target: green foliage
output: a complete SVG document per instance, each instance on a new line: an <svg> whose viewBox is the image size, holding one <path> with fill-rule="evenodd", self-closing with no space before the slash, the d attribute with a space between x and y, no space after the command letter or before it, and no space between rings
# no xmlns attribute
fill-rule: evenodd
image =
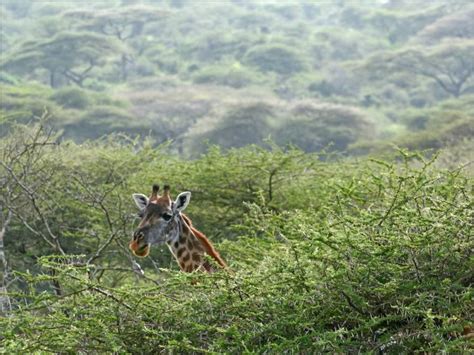
<svg viewBox="0 0 474 355"><path fill-rule="evenodd" d="M474 40L456 40L453 39L445 41L440 45L433 48L415 47L406 48L395 52L380 56L374 56L368 64L368 70L382 70L391 73L401 70L416 76L428 78L433 81L447 94L457 97L469 92L471 86L474 78L471 68L473 64L474 44Z"/></svg>
<svg viewBox="0 0 474 355"><path fill-rule="evenodd" d="M60 115L61 109L53 102L47 99L47 96L51 93L50 89L41 85L28 85L16 86L0 84L0 111L2 115L7 114L14 118L13 122L22 123L26 123L32 120L36 117L41 117L45 111L49 112L51 116ZM7 135L9 131L5 125L0 128L1 135Z"/></svg>
<svg viewBox="0 0 474 355"><path fill-rule="evenodd" d="M227 58L233 58L240 59L248 50L259 39L252 36L236 33L212 33L200 38L193 38L188 44L184 44L183 54L191 56L201 63L214 63Z"/></svg>
<svg viewBox="0 0 474 355"><path fill-rule="evenodd" d="M91 2L83 9L75 2L48 3L28 0L1 1L0 123L0 353L468 353L473 351L473 214L474 134L472 5L467 2L441 0L428 6L421 0L374 1L370 0L283 4L237 0L222 2L111 0ZM209 275L181 273L165 245L154 245L147 259L136 259L127 248L137 221L131 193L149 194L152 183L171 184L172 195L191 190L193 198L186 212L197 228L209 236L232 270ZM401 150L394 156L394 146L427 150L420 154ZM366 153L386 158L368 159Z"/></svg>
<svg viewBox="0 0 474 355"><path fill-rule="evenodd" d="M10 237L21 232L28 251L35 247L21 220L15 219L6 236L6 253L20 253L10 261L17 279L9 295L14 309L6 316L0 316L0 342L3 353L62 352L101 352L146 353L159 350L173 352L335 352L339 353L362 352L470 352L472 345L462 329L472 327L473 301L472 177L465 176L461 169L441 170L435 168L435 160L427 160L420 154L401 151L396 159L325 162L296 150L289 151L246 148L223 153L216 148L195 161L183 161L149 145L119 144L116 137L107 142L86 144L80 148L71 144L60 147L32 145L35 135L24 141L31 151L12 162L14 171L37 154L33 175L21 177L25 187L36 183L36 196L51 197L35 201L45 220L38 219L35 210L18 212L47 238L44 220L54 221L54 232L69 253L56 256L41 239L35 243L38 255L50 255L29 260L36 266L26 273L17 267L25 257L12 246L20 241ZM233 270L209 274L186 274L167 269L156 269L147 261L143 262L144 275L132 263L123 247L130 235L133 207L130 192L147 192L159 172L161 182L174 181L173 193L189 188L193 193L189 214L200 229L206 231L230 231L216 245ZM2 142L3 161L7 162L20 135L30 133L24 129ZM2 174L23 201L29 199L6 170ZM161 267L167 266L157 246L152 253ZM55 294L51 285L61 285L61 294ZM52 168L55 172L52 180L45 179ZM98 247L105 246L92 262Z"/></svg>
<svg viewBox="0 0 474 355"><path fill-rule="evenodd" d="M473 54L472 43L471 4L445 0L426 6L420 1L376 1L275 4L237 1L203 3L198 6L190 1L129 1L111 0L92 3L84 10L72 2L57 4L26 1L19 2L5 1L0 7L2 22L0 41L3 54L0 79L19 88L37 81L62 90L75 85L89 91L69 107L47 95L37 102L2 97L4 112L11 117L21 110L28 113L17 116L19 122L25 122L44 107L55 113L58 129L65 129L65 136L82 141L116 129L129 134L150 133L158 144L173 139L177 151L201 154L205 145L193 142L205 138L218 143L216 136L226 137L224 141L261 143L262 138L271 135L284 144L300 137L307 143L297 145L312 151L332 141L337 149L375 145L380 137L405 144L399 132L409 132L413 127L409 121L399 117L408 108L429 109L452 97L459 99L450 110L463 111L463 99L474 92L471 65ZM296 104L310 98L318 100L315 104L334 104L350 107L361 106L370 110L376 135L353 131L346 127L325 127L292 115L286 108L288 100ZM123 114L134 119L121 119L108 130L104 127L96 128L96 119L83 111L93 112L96 105L110 105L99 100L90 91L106 92L111 101L120 102L125 98L133 98ZM248 105L270 106L277 109L262 125L258 116L247 125L242 122L231 127L226 120L237 110L245 110ZM430 141L445 141L436 135L443 132L419 126L419 132ZM320 136L329 136L322 142L318 141ZM309 131L316 136L313 143Z"/></svg>
<svg viewBox="0 0 474 355"><path fill-rule="evenodd" d="M306 151L319 151L330 146L330 150L342 151L346 150L349 145L360 139L366 138L372 135L374 131L373 124L360 112L352 108L334 105L317 105L309 103L301 103L293 108L290 112L290 118L279 129L276 134L276 138L277 142L283 145L289 143L293 144Z"/></svg>
<svg viewBox="0 0 474 355"><path fill-rule="evenodd" d="M393 150L394 145L414 150L424 150L429 149L433 151L440 150L452 149L459 152L469 150L470 142L474 132L474 113L471 107L472 97L467 94L463 100L455 100L457 104L453 105L449 100L435 107L422 109L414 109L403 111L396 113L396 119L401 121L403 127L408 127L405 129L400 129L390 140L376 141L368 144L372 153L379 153ZM361 147L360 142L351 147L353 153ZM465 158L469 158L469 153L462 158L458 156L457 161L465 161Z"/></svg>
<svg viewBox="0 0 474 355"><path fill-rule="evenodd" d="M407 40L410 36L414 35L427 25L437 19L441 14L438 8L421 11L418 11L407 14L399 11L388 11L384 9L375 11L368 17L367 21L372 24L377 31L386 35L388 39L391 43L395 43Z"/></svg>
<svg viewBox="0 0 474 355"><path fill-rule="evenodd" d="M290 47L282 45L261 45L253 48L248 52L244 58L244 62L248 64L256 67L263 72L275 72L284 75L290 75L304 70L307 68L306 64L299 53Z"/></svg>
<svg viewBox="0 0 474 355"><path fill-rule="evenodd" d="M0 67L10 70L16 73L24 73L25 68L29 68L29 73L33 72L39 68L45 68L49 73L49 83L51 87L56 87L56 73L63 75L70 80L81 86L83 82L88 76L91 69L100 64L100 59L122 50L119 44L104 36L85 32L62 32L51 38L25 41L18 46L15 51L5 58L0 63Z"/></svg>
<svg viewBox="0 0 474 355"><path fill-rule="evenodd" d="M145 135L147 131L146 125L141 124L141 122L135 119L124 109L111 106L107 106L95 106L90 110L86 111L78 118L70 122L65 123L63 127L65 128L65 136L73 135L78 140L84 140L88 138L97 138L115 132L123 132L136 133Z"/></svg>
<svg viewBox="0 0 474 355"><path fill-rule="evenodd" d="M202 133L200 137L196 135L191 136L190 141L191 149L201 151L203 147L199 147L203 140L207 139L210 143L219 145L225 148L240 147L251 144L261 144L263 140L270 134L270 120L275 114L272 106L261 103L259 104L251 104L243 107L239 107L229 112L221 118L219 122L214 125L211 131Z"/></svg>

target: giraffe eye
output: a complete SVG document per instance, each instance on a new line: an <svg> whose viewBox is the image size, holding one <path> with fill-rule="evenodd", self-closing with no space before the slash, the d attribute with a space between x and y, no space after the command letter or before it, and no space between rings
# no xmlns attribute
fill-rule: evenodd
<svg viewBox="0 0 474 355"><path fill-rule="evenodd" d="M169 213L164 213L162 216L162 217L165 221L169 221L172 217L173 216Z"/></svg>

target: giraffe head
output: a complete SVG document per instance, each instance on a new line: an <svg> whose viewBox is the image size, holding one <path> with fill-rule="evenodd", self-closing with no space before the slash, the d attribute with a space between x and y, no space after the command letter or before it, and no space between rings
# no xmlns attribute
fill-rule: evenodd
<svg viewBox="0 0 474 355"><path fill-rule="evenodd" d="M139 216L141 220L133 235L133 240L129 243L129 247L135 256L146 257L149 253L151 245L165 242L175 237L179 230L178 217L181 211L185 209L190 202L191 192L181 192L173 203L171 199L169 186L164 187L163 195L159 196L159 185L153 185L152 193L150 197L137 193L132 196L139 210Z"/></svg>

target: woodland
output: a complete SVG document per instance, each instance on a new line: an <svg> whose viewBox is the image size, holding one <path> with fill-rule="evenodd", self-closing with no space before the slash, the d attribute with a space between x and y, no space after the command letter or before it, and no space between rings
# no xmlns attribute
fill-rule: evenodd
<svg viewBox="0 0 474 355"><path fill-rule="evenodd" d="M0 13L0 354L313 353L468 353L474 351L474 3L462 0L395 0L273 1L109 0L91 1L1 0ZM187 190L193 194L186 214L211 241L229 267L214 273L182 272L165 244L153 246L147 258L133 256L128 246L139 220L132 193L150 194L153 184L170 185L173 198Z"/></svg>

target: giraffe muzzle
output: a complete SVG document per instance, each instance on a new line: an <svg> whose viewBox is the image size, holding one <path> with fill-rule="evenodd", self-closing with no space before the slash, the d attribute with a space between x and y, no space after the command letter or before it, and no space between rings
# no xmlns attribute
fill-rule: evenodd
<svg viewBox="0 0 474 355"><path fill-rule="evenodd" d="M142 230L137 230L133 235L133 240L129 243L129 247L133 254L139 257L144 257L148 256L150 250L150 246L149 244L145 242L145 235Z"/></svg>
<svg viewBox="0 0 474 355"><path fill-rule="evenodd" d="M150 249L150 245L148 244L139 245L141 244L135 240L133 240L129 243L129 247L133 254L136 256L140 257L144 257L148 256Z"/></svg>

